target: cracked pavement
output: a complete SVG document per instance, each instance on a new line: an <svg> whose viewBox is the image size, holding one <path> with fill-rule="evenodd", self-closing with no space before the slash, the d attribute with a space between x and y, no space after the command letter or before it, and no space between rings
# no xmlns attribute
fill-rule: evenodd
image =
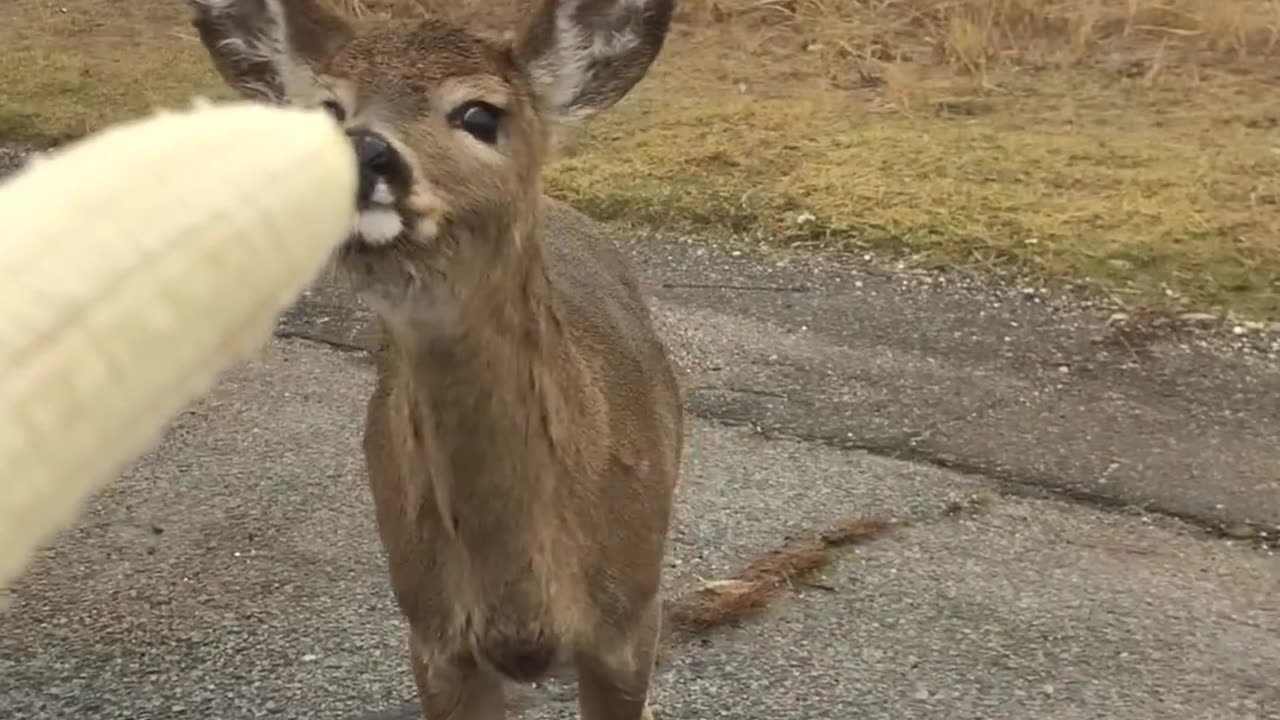
<svg viewBox="0 0 1280 720"><path fill-rule="evenodd" d="M873 543L839 550L817 581L786 592L763 617L678 644L656 677L654 701L663 719L1027 718L1280 719L1280 566L1273 550L1280 521L1280 361L1268 350L1228 351L1202 334L1171 334L1142 347L1107 341L1107 313L1064 299L950 278L889 273L816 255L768 255L646 233L621 239L653 292L655 311L685 375L691 413L689 444L669 559L668 592L678 596L704 580L720 577L799 534L857 516L926 517ZM290 312L264 356L230 373L210 396L179 418L161 444L98 497L80 524L48 549L17 587L0 627L0 717L411 719L414 712L401 623L385 580L357 448L372 371L365 350L377 342L367 316L341 292L322 283ZM575 717L572 688L551 682L522 693L514 702L529 720ZM951 515L945 509L974 496L988 499L982 512ZM590 222L561 208L564 222Z"/></svg>

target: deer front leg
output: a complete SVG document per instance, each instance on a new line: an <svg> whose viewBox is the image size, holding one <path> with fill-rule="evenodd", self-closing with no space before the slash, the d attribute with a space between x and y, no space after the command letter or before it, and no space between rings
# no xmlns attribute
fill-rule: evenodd
<svg viewBox="0 0 1280 720"><path fill-rule="evenodd" d="M505 720L503 689L501 679L490 670L480 667L470 659L429 666L417 648L417 642L410 640L410 653L413 672L418 689L423 720Z"/></svg>
<svg viewBox="0 0 1280 720"><path fill-rule="evenodd" d="M647 697L659 639L661 611L660 601L655 599L623 647L601 647L590 653L581 654L575 661L578 679L580 715L582 720L653 720L653 714L648 706Z"/></svg>

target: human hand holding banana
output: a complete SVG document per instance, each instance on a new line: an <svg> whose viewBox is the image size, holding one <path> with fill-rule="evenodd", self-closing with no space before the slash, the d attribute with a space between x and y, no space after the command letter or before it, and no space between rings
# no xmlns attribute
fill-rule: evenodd
<svg viewBox="0 0 1280 720"><path fill-rule="evenodd" d="M266 342L280 314L317 276L335 247L347 237L355 212L356 166L343 131L324 113L239 103L160 114L108 129L35 162L0 186L0 499L0 589L20 574L38 547L77 518L89 496L158 440L170 420L211 387L222 371Z"/></svg>

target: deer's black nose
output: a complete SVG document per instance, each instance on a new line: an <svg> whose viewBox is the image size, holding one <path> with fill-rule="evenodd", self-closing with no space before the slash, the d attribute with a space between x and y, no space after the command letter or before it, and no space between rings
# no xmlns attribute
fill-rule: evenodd
<svg viewBox="0 0 1280 720"><path fill-rule="evenodd" d="M381 181L390 182L396 171L397 163L395 151L382 135L366 130L349 130L348 134L355 150L359 174L357 201L360 208L368 205L375 187Z"/></svg>

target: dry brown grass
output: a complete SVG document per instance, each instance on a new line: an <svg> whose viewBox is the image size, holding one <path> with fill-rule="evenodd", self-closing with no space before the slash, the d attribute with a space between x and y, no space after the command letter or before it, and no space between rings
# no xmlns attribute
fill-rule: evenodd
<svg viewBox="0 0 1280 720"><path fill-rule="evenodd" d="M684 0L674 34L653 73L626 101L591 128L574 153L549 169L551 190L602 215L657 223L690 222L785 244L894 251L909 260L942 267L1009 267L1039 280L1086 279L1127 303L1232 310L1255 316L1280 316L1280 97L1280 0ZM0 137L69 136L203 92L225 97L187 25L180 0L140 0L107 4L91 0L9 0L0 4ZM355 14L414 16L425 6L499 27L530 0L337 0Z"/></svg>
<svg viewBox="0 0 1280 720"><path fill-rule="evenodd" d="M755 26L769 42L801 47L818 52L826 71L838 73L861 64L901 63L941 64L969 74L981 75L992 66L1044 66L1073 64L1126 52L1146 53L1154 46L1163 46L1183 58L1210 53L1238 60L1273 56L1280 41L1280 4L1275 0L695 0L683 3L682 14L692 24L748 23Z"/></svg>
<svg viewBox="0 0 1280 720"><path fill-rule="evenodd" d="M897 251L912 261L940 267L1012 268L1036 281L1087 280L1126 304L1221 310L1274 318L1280 311L1280 154L1273 132L1280 124L1280 98L1274 90L1280 53L1280 2L1268 0L704 0L683 5L684 24L657 74L614 116L603 120L583 153L562 163L551 175L555 190L608 216L639 216L660 224L688 218L789 244Z"/></svg>

